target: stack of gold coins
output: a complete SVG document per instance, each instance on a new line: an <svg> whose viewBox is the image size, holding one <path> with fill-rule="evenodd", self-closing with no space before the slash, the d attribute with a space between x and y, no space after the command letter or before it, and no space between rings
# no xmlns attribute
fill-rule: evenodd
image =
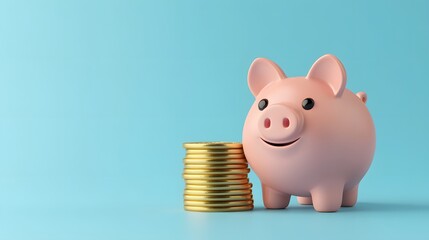
<svg viewBox="0 0 429 240"><path fill-rule="evenodd" d="M194 142L192 143L184 143L183 145L186 150L186 155L184 159L184 171L183 175L186 185L184 192L184 209L190 211L218 212L231 211L241 211L253 209L253 197L251 189L252 185L249 181L248 177L249 169L243 150L241 143L225 142Z"/></svg>

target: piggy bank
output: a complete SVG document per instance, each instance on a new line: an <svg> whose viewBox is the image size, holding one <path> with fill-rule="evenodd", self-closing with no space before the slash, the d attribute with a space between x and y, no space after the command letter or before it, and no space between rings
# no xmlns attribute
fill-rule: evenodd
<svg viewBox="0 0 429 240"><path fill-rule="evenodd" d="M251 64L248 74L248 84L251 92L256 99L247 116L244 126L242 139L244 152L249 164L262 183L263 201L266 208L280 209L288 207L291 195L295 195L300 204L311 205L319 212L335 212L341 207L350 207L356 204L359 183L369 168L375 151L375 128L370 114L366 106L367 96L363 91L355 94L346 88L346 72L341 62L334 55L324 55L315 62L305 77L287 77L280 67L268 59L258 58Z"/></svg>

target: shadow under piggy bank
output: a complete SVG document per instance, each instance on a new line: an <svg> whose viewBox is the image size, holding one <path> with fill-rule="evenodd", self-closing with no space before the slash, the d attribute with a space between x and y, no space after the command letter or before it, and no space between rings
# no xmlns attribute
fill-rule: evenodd
<svg viewBox="0 0 429 240"><path fill-rule="evenodd" d="M336 212L331 212L334 213L382 213L416 213L429 214L429 203L414 203L380 202L359 202L353 207L342 207ZM312 205L291 205L284 209L267 209L262 206L255 206L254 211L263 211L276 212L274 211L283 212L292 212L296 213L301 212L316 212Z"/></svg>

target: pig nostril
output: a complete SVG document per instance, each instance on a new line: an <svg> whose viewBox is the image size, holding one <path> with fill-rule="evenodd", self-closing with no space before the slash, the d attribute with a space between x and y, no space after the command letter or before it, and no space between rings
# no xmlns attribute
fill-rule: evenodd
<svg viewBox="0 0 429 240"><path fill-rule="evenodd" d="M285 128L289 127L290 124L290 120L287 118L283 118L283 127Z"/></svg>
<svg viewBox="0 0 429 240"><path fill-rule="evenodd" d="M269 118L266 118L264 121L264 126L265 128L269 128L271 124L271 122Z"/></svg>

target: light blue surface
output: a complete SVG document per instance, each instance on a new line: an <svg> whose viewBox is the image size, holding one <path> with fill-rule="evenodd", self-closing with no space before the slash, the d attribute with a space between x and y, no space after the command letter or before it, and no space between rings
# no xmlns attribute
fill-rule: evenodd
<svg viewBox="0 0 429 240"><path fill-rule="evenodd" d="M210 1L44 1L14 1L0 1L0 239L226 239L231 238L256 239L287 238L330 239L429 239L429 168L428 127L429 1ZM246 76L249 65L255 57L266 57L278 62L289 76L305 75L313 62L324 53L336 54L343 62L348 72L348 88L355 92L365 90L369 96L368 107L373 115L377 131L377 148L373 165L361 184L359 202L355 208L343 209L333 214L320 214L307 207L298 206L294 198L289 210L271 211L263 209L259 182L252 172L256 210L250 212L209 214L185 212L183 208L182 143L188 141L240 141L243 122L253 99L247 87Z"/></svg>

